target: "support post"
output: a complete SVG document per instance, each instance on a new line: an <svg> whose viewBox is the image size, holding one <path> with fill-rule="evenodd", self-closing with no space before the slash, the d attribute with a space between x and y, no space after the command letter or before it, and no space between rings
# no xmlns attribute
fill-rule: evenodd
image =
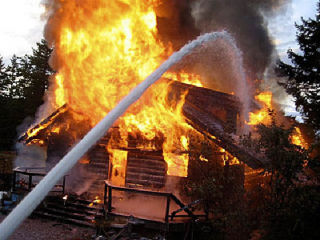
<svg viewBox="0 0 320 240"><path fill-rule="evenodd" d="M12 189L13 193L16 189L15 186L16 188L16 177L17 173L14 171L13 170L12 183Z"/></svg>
<svg viewBox="0 0 320 240"><path fill-rule="evenodd" d="M66 178L65 180L66 176L64 176L63 179L63 184L62 188L63 196L65 193L65 186Z"/></svg>
<svg viewBox="0 0 320 240"><path fill-rule="evenodd" d="M104 200L103 198L104 205L104 209L106 204L107 190L107 185L105 182L104 189Z"/></svg>
<svg viewBox="0 0 320 240"><path fill-rule="evenodd" d="M182 211L185 211L188 215L194 219L196 219L196 218L192 212L189 208L186 208L186 207L175 195L171 194L171 196L174 202L184 210Z"/></svg>
<svg viewBox="0 0 320 240"><path fill-rule="evenodd" d="M165 218L165 222L168 223L169 216L170 206L170 195L167 196L166 211Z"/></svg>
<svg viewBox="0 0 320 240"><path fill-rule="evenodd" d="M29 190L30 191L32 187L32 175L29 175L28 191Z"/></svg>
<svg viewBox="0 0 320 240"><path fill-rule="evenodd" d="M110 186L108 186L108 212L109 214L112 210L112 187Z"/></svg>

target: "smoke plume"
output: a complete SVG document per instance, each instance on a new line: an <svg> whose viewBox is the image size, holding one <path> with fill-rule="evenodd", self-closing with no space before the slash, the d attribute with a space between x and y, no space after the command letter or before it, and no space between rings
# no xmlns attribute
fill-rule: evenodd
<svg viewBox="0 0 320 240"><path fill-rule="evenodd" d="M215 31L226 30L232 34L243 53L244 62L247 74L251 80L262 78L264 72L270 63L274 52L274 47L266 26L266 19L280 13L286 8L282 7L291 0L182 0L173 0L171 1L165 1L158 7L158 25L159 32L164 40L170 39L175 49L181 47L186 41L190 40L200 33ZM233 74L230 74L229 69L228 57L224 57L222 53L227 49L221 44L216 46L216 50L208 56L204 56L213 64L210 65L211 73L207 74L202 65L201 70L208 78L213 79L212 87L217 87L216 78L224 79L224 82L232 82Z"/></svg>

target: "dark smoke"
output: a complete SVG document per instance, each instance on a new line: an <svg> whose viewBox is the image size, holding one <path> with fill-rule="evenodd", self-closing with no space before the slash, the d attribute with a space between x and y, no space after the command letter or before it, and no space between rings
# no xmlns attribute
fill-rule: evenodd
<svg viewBox="0 0 320 240"><path fill-rule="evenodd" d="M172 0L168 1L164 1L158 6L156 10L157 18L157 24L161 39L165 44L172 44L172 47L176 50L180 49L184 45L189 41L192 40L200 34L200 30L196 27L194 18L191 13L192 11L192 0Z"/></svg>
<svg viewBox="0 0 320 240"><path fill-rule="evenodd" d="M176 49L182 46L186 41L190 40L200 33L222 30L226 30L233 35L243 53L244 62L247 73L250 79L262 78L263 73L268 65L270 64L274 49L272 42L267 29L265 17L272 17L284 10L283 6L291 0L172 0L170 1L164 1L163 5L159 5L158 20L159 32L164 40L171 39L173 43L173 47ZM228 71L228 61L226 57L221 57L221 52L225 51L225 46L217 46L216 52L220 52L220 54L213 53L208 59L211 59L212 66L210 66L212 74L207 78L223 78L226 82L233 77Z"/></svg>

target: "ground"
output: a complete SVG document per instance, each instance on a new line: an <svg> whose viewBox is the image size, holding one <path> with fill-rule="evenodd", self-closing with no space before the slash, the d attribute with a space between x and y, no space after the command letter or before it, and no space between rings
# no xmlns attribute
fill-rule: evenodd
<svg viewBox="0 0 320 240"><path fill-rule="evenodd" d="M92 236L96 233L95 229L85 228L70 225L48 220L36 218L29 218L23 222L9 239L10 240L75 240L83 240L92 239ZM0 152L0 191L5 190L9 190L6 188L10 188L12 169L12 161L15 156L14 152ZM7 216L0 214L0 223ZM6 174L9 176L5 178Z"/></svg>
<svg viewBox="0 0 320 240"><path fill-rule="evenodd" d="M95 229L85 228L75 226L61 223L54 221L36 218L32 219L28 218L23 222L9 239L10 240L87 240L92 239L96 232ZM5 215L0 215L0 223L5 217Z"/></svg>

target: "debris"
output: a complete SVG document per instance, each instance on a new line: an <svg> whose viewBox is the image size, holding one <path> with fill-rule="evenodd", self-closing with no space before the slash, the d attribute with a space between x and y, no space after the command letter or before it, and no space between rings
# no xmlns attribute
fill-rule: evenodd
<svg viewBox="0 0 320 240"><path fill-rule="evenodd" d="M95 240L107 240L107 238L101 235L97 237L96 236Z"/></svg>

